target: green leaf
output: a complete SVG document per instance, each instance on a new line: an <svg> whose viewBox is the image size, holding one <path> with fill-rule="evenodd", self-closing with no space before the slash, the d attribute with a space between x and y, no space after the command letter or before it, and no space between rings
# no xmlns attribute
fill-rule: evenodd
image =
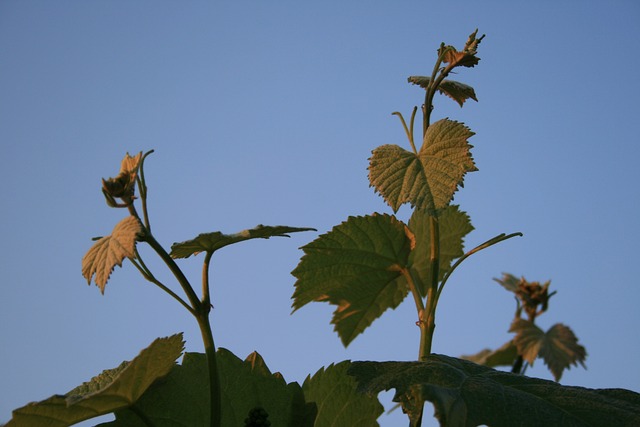
<svg viewBox="0 0 640 427"><path fill-rule="evenodd" d="M375 214L371 216L350 217L346 221L302 248L305 254L296 268L292 273L297 279L293 296L293 305L294 311L312 301L328 302L337 306L332 321L345 347L387 309L397 307L409 291L404 280L399 280L402 269L406 269L410 252L415 242L413 236L404 223L389 215Z"/></svg>
<svg viewBox="0 0 640 427"><path fill-rule="evenodd" d="M269 226L259 225L254 228L242 231L238 233L226 235L220 232L204 233L199 235L194 239L179 243L174 243L171 247L171 256L174 258L186 258L192 255L196 255L201 252L208 252L212 253L223 247L246 240L260 238L267 239L271 237L289 237L288 233L307 231L316 231L312 228L302 228L283 226Z"/></svg>
<svg viewBox="0 0 640 427"><path fill-rule="evenodd" d="M346 374L350 365L350 361L343 361L336 365L331 365L316 372L312 377L308 376L302 387L307 401L316 403L318 412L314 427L351 426L378 426L377 419L384 411L383 407L375 396L370 396L357 392L357 384L354 378Z"/></svg>
<svg viewBox="0 0 640 427"><path fill-rule="evenodd" d="M467 361L445 356L432 354L423 362L353 362L348 374L356 377L360 391L375 395L384 390L396 389L394 401L404 402L412 396L416 388L421 392L423 397L434 404L440 425L449 427L487 425L494 427L510 427L514 426L531 427L543 426L584 427L599 427L640 425L640 394L622 389L594 389L564 386L554 382L499 371ZM412 412L410 416L415 423L416 412Z"/></svg>
<svg viewBox="0 0 640 427"><path fill-rule="evenodd" d="M64 395L55 395L43 401L29 404L13 411L13 418L5 426L10 427L62 427L71 425L87 419L106 414L133 405L154 382L168 374L182 352L184 345L181 333L170 337L157 339L130 362L124 362L119 367L106 371Z"/></svg>
<svg viewBox="0 0 640 427"><path fill-rule="evenodd" d="M518 356L517 348L512 340L495 350L485 349L474 355L465 355L460 357L461 359L468 360L475 363L489 367L504 366L512 366Z"/></svg>
<svg viewBox="0 0 640 427"><path fill-rule="evenodd" d="M464 237L474 229L470 222L469 216L464 212L459 210L458 206L450 205L439 212L438 217L439 226L440 244L439 281L450 270L452 261L464 255L463 247L464 243ZM420 292L424 297L431 275L431 265L429 260L431 247L430 223L429 216L424 210L415 209L409 221L409 227L415 236L416 244L409 257L409 263L414 275L420 281L417 285Z"/></svg>
<svg viewBox="0 0 640 427"><path fill-rule="evenodd" d="M99 239L89 250L82 259L82 274L87 280L89 285L95 274L95 282L103 294L111 273L116 265L122 267L122 261L126 258L135 258L135 247L136 239L142 231L141 225L136 217L130 216L121 221L115 226L111 235Z"/></svg>
<svg viewBox="0 0 640 427"><path fill-rule="evenodd" d="M315 404L306 403L301 387L296 383L287 384L280 374L272 374L266 366L262 358L256 353L251 354L244 362L225 349L219 349L216 354L221 377L222 409L222 426L243 426L250 410L260 406L266 411L271 425L287 427L312 427L316 411ZM199 353L186 353L181 365L177 365L164 380L153 385L142 397L132 410L128 409L116 412L116 420L109 423L101 424L101 427L127 427L146 426L140 420L140 416L156 427L201 427L209 426L209 395L208 372L206 355Z"/></svg>
<svg viewBox="0 0 640 427"><path fill-rule="evenodd" d="M465 101L470 98L477 102L478 100L473 87L467 85L456 81L448 80L443 80L438 87L438 91L454 100L462 107ZM422 76L409 76L408 82L418 85L426 90L430 84L431 78Z"/></svg>
<svg viewBox="0 0 640 427"><path fill-rule="evenodd" d="M462 186L464 175L468 172L477 170L470 153L471 146L467 140L474 135L464 124L444 118L428 127L422 147L417 155L396 145L384 145L374 149L369 166L369 182L395 212L402 204L409 203L414 207L432 212L445 208L451 201L458 186Z"/></svg>
<svg viewBox="0 0 640 427"><path fill-rule="evenodd" d="M531 322L520 318L514 320L509 331L516 332L514 342L520 354L531 366L537 357L541 357L552 373L557 382L561 378L563 371L572 365L577 366L578 362L585 368L584 362L586 355L586 349L578 343L578 339L570 328L562 324L554 324L546 333L537 326Z"/></svg>

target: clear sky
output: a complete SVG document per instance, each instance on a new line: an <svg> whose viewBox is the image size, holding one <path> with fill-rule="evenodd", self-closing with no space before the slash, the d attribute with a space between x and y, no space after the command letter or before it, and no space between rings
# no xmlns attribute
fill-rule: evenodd
<svg viewBox="0 0 640 427"><path fill-rule="evenodd" d="M638 302L640 297L635 250L640 234L638 177L638 35L640 6L636 1L448 2L153 1L117 2L3 0L0 4L0 173L3 189L0 231L0 422L9 420L12 409L66 391L133 356L154 339L184 330L188 351L203 350L196 323L180 305L140 277L130 263L116 269L103 295L81 277L80 263L94 236L107 235L125 212L108 208L100 191L101 177L116 176L123 154L156 149L147 162L151 218L155 234L166 247L208 231L236 232L259 224L315 227L319 233L301 233L289 239L251 241L219 251L213 258L213 324L216 343L242 357L257 349L273 371L281 371L288 381L301 381L320 367L343 360L411 360L417 358L419 334L414 306L410 300L380 318L345 350L330 324L332 306L315 303L289 315L295 277L289 275L300 259L300 247L352 215L391 211L368 185L366 166L371 150L382 144L408 144L394 110L407 114L424 99L422 90L405 82L408 76L430 74L440 41L461 47L475 27L487 35L479 49L480 65L452 77L475 87L479 102L469 101L462 110L451 100L438 96L433 119L446 117L465 122L476 134L471 140L479 171L469 175L454 200L469 214L476 229L467 238L467 249L501 232L523 231L525 237L507 241L467 260L448 283L439 307L433 351L455 356L498 347L512 336L507 332L515 307L512 296L491 280L505 272L539 281L551 280L557 293L539 324L546 329L558 321L571 326L588 352L587 370L574 367L563 375L562 383L596 388L619 387L640 391ZM186 271L197 284L202 258L185 260ZM527 374L551 379L540 360ZM380 419L381 426L399 425L400 412ZM152 263L159 276L170 281L160 264ZM405 220L410 210L403 207L398 215Z"/></svg>

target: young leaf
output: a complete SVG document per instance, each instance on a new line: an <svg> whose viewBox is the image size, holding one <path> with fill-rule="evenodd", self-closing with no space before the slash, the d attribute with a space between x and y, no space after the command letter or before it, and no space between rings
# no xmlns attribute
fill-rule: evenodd
<svg viewBox="0 0 640 427"><path fill-rule="evenodd" d="M508 273L503 273L503 278L501 279L494 278L493 280L501 285L507 290L511 292L516 293L519 287L519 285L523 279L519 279L512 275Z"/></svg>
<svg viewBox="0 0 640 427"><path fill-rule="evenodd" d="M117 368L106 371L64 395L55 395L43 401L29 404L13 411L13 417L5 427L65 427L87 419L106 414L133 405L156 380L167 375L182 352L184 345L181 333L170 337L157 339L130 362L124 362Z"/></svg>
<svg viewBox="0 0 640 427"><path fill-rule="evenodd" d="M475 363L489 367L504 366L512 366L518 355L517 349L512 339L496 350L485 349L474 355L465 355L460 357L461 359L468 360Z"/></svg>
<svg viewBox="0 0 640 427"><path fill-rule="evenodd" d="M627 426L640 425L640 394L622 389L592 389L564 386L554 382L499 371L467 361L445 356L432 354L423 362L353 362L348 373L356 377L360 391L375 395L384 390L396 389L394 401L403 403L412 396L416 388L421 391L422 396L433 403L441 426L456 427L487 425L494 427L520 426L525 427L549 426L578 427L603 427L623 425ZM409 414L414 422L417 414L413 412Z"/></svg>
<svg viewBox="0 0 640 427"><path fill-rule="evenodd" d="M252 409L259 407L265 410L272 425L287 427L312 427L316 411L315 404L306 402L301 387L296 383L287 384L280 374L271 374L260 355L253 353L244 362L225 349L218 349L217 354L217 361L221 376L222 408L222 426L243 426L245 420ZM186 353L181 365L176 365L167 377L152 386L135 405L135 409L126 409L116 412L116 420L99 426L101 427L126 427L152 425L158 427L181 426L209 426L209 395L208 370L206 356L200 353ZM147 420L146 424L140 423L140 414Z"/></svg>
<svg viewBox="0 0 640 427"><path fill-rule="evenodd" d="M459 52L452 46L442 46L439 51L439 55L443 53L443 49L445 49L444 63L449 63L451 67L463 66L466 67L473 67L478 64L480 59L476 55L478 46L485 36L485 34L478 38L476 38L477 32L477 28L469 37L463 50Z"/></svg>
<svg viewBox="0 0 640 427"><path fill-rule="evenodd" d="M314 427L351 426L378 426L377 419L385 410L377 398L360 393L356 391L357 384L354 378L346 374L350 365L350 361L343 361L336 365L331 365L326 368L321 368L315 375L307 377L302 387L307 401L316 403L318 412Z"/></svg>
<svg viewBox="0 0 640 427"><path fill-rule="evenodd" d="M439 281L450 270L452 261L464 255L463 246L465 236L474 229L470 222L469 216L464 212L459 210L458 206L450 205L438 213L440 244ZM429 217L425 211L416 209L409 220L409 227L415 236L416 245L409 257L409 263L414 274L419 280L418 288L422 295L426 296L426 287L431 276L430 251L430 222Z"/></svg>
<svg viewBox="0 0 640 427"><path fill-rule="evenodd" d="M413 236L404 223L389 215L376 214L371 216L352 217L302 248L305 254L296 268L292 273L297 279L293 296L293 305L294 311L312 301L323 301L337 306L332 321L345 347L387 309L397 307L409 292L405 281L400 280L402 269L406 269L410 252L415 243Z"/></svg>
<svg viewBox="0 0 640 427"><path fill-rule="evenodd" d="M107 202L110 207L124 207L132 202L134 196L136 179L142 156L142 151L135 156L130 156L127 152L121 163L120 173L116 177L102 180L103 186L102 190ZM121 198L126 203L123 205L119 205L114 198Z"/></svg>
<svg viewBox="0 0 640 427"><path fill-rule="evenodd" d="M473 87L456 81L448 80L443 80L438 87L438 91L454 100L462 107L465 101L469 98L478 101ZM419 76L410 76L407 82L420 86L426 90L431 81L431 77Z"/></svg>
<svg viewBox="0 0 640 427"><path fill-rule="evenodd" d="M192 255L196 255L201 252L213 252L225 246L251 239L260 238L267 239L271 237L289 237L288 233L307 231L316 231L312 228L302 228L283 226L269 226L259 225L254 228L242 231L238 233L228 235L220 232L204 233L199 235L194 239L179 243L174 243L171 247L171 257L176 258L186 258Z"/></svg>
<svg viewBox="0 0 640 427"><path fill-rule="evenodd" d="M556 381L560 380L564 369L569 369L571 365L577 366L578 362L585 368L584 362L586 355L586 349L578 343L578 339L570 328L562 324L555 324L546 333L534 324L526 320L520 318L514 320L509 331L516 332L514 341L519 353L531 366L537 357L541 357L552 372Z"/></svg>
<svg viewBox="0 0 640 427"><path fill-rule="evenodd" d="M99 239L89 250L82 259L82 274L87 280L89 285L95 274L95 282L103 294L111 273L116 265L122 267L122 261L126 258L134 258L135 243L138 236L142 231L139 221L134 216L129 216L121 221L115 226L111 235Z"/></svg>
<svg viewBox="0 0 640 427"><path fill-rule="evenodd" d="M414 207L432 212L448 206L458 186L462 186L465 173L477 170L470 153L471 146L467 140L474 135L464 124L446 119L442 119L428 127L423 144L418 154L407 151L396 145L384 145L374 149L369 166L369 182L393 210L397 211L402 204L409 203Z"/></svg>

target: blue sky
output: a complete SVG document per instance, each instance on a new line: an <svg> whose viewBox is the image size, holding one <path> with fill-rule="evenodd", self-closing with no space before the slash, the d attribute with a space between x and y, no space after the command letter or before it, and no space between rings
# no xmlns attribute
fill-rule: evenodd
<svg viewBox="0 0 640 427"><path fill-rule="evenodd" d="M322 366L343 360L411 360L417 357L419 336L413 303L409 299L396 310L387 313L345 350L329 324L332 307L313 303L290 316L294 280L289 273L298 264L302 246L350 216L391 211L368 185L366 168L371 149L386 143L407 144L394 110L406 115L423 100L422 90L405 82L408 76L429 74L441 41L461 47L475 27L487 36L479 47L480 65L452 77L475 87L480 103L469 101L462 110L449 99L437 98L433 119L446 117L465 122L476 134L471 140L478 171L467 176L454 201L469 214L476 229L466 238L468 248L502 232L522 231L523 235L468 259L450 280L439 305L434 352L457 356L504 344L515 306L511 296L492 280L503 272L551 283L558 292L539 324L546 328L559 321L571 326L588 352L587 370L574 367L563 375L562 383L596 388L619 387L640 391L640 367L633 361L640 348L637 332L640 294L634 250L640 236L637 174L638 57L636 53L640 7L635 1L563 2L314 2L98 2L0 1L0 179L4 182L0 256L0 421L7 421L13 408L63 392L135 355L157 337L184 331L188 351L202 351L197 325L181 306L138 276L130 263L115 271L103 295L81 277L80 262L94 236L107 235L124 214L105 205L99 179L117 174L123 154L156 149L147 162L151 218L156 236L166 247L208 231L236 232L259 224L315 227L319 232L245 243L222 250L213 257L213 325L216 343L242 357L256 350L289 381L300 381ZM185 260L185 271L197 284L201 258ZM540 360L528 374L551 378ZM398 425L401 413L379 419L382 426ZM152 263L159 276L169 280L161 265ZM397 215L405 219L410 211L404 207Z"/></svg>

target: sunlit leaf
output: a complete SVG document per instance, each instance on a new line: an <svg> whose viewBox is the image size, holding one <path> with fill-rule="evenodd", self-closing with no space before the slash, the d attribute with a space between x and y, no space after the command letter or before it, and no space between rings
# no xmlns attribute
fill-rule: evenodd
<svg viewBox="0 0 640 427"><path fill-rule="evenodd" d="M121 266L122 262L125 258L135 258L134 252L136 239L142 230L140 222L134 216L129 216L118 223L110 236L100 238L89 250L82 259L82 274L87 280L89 285L95 274L95 282L103 294L111 273L116 265Z"/></svg>
<svg viewBox="0 0 640 427"><path fill-rule="evenodd" d="M469 98L478 101L473 87L456 81L444 79L438 87L438 91L454 100L462 107L465 101ZM425 89L427 89L431 79L430 77L420 76L410 76L408 79L409 82L417 85Z"/></svg>
<svg viewBox="0 0 640 427"><path fill-rule="evenodd" d="M416 389L420 390L424 398L433 403L440 425L449 427L487 425L494 427L532 427L545 426L586 427L632 426L640 425L640 394L622 389L594 389L564 386L554 382L499 371L464 360L432 354L423 362L353 362L348 374L355 376L359 390L374 395L386 390L396 389L394 401L405 404L413 395ZM419 413L415 410L409 414L414 422Z"/></svg>
<svg viewBox="0 0 640 427"><path fill-rule="evenodd" d="M477 170L470 153L471 146L467 140L474 135L463 123L444 119L430 125L427 130L422 147L417 155L396 145L384 145L374 149L369 166L369 182L375 189L396 212L403 203L409 203L414 207L432 212L445 207L450 203L457 188L462 185L465 173Z"/></svg>
<svg viewBox="0 0 640 427"><path fill-rule="evenodd" d="M375 421L384 412L384 408L375 396L370 396L356 391L357 383L352 376L347 375L347 371L350 365L350 361L344 361L335 365L331 365L316 372L312 377L308 376L302 387L307 401L316 403L318 412L314 427L353 426L363 426L372 427L380 425Z"/></svg>
<svg viewBox="0 0 640 427"><path fill-rule="evenodd" d="M464 237L474 229L467 214L459 210L458 206L450 205L438 213L439 233L440 240L439 281L449 271L453 260L463 255ZM426 296L426 288L429 282L431 275L430 253L431 247L430 222L428 214L424 210L415 209L409 221L409 227L415 236L416 245L408 260L415 277L419 279L418 288L422 295Z"/></svg>
<svg viewBox="0 0 640 427"><path fill-rule="evenodd" d="M102 191L106 198L107 202L111 207L115 207L119 206L114 198L122 198L125 202L130 203L133 199L135 188L136 179L142 156L142 151L136 155L131 157L127 152L121 163L120 173L116 177L102 180L103 186Z"/></svg>
<svg viewBox="0 0 640 427"><path fill-rule="evenodd" d="M124 362L119 367L106 371L64 395L55 395L43 401L29 404L13 411L13 417L5 427L65 427L90 418L110 413L116 410L130 406L135 403L156 380L168 374L175 365L176 360L182 352L184 345L181 333L170 337L157 339L130 362Z"/></svg>
<svg viewBox="0 0 640 427"><path fill-rule="evenodd" d="M473 355L466 355L459 357L462 359L468 360L478 364L489 367L504 366L512 366L518 356L517 348L513 341L509 341L496 350L485 349Z"/></svg>
<svg viewBox="0 0 640 427"><path fill-rule="evenodd" d="M477 47L485 36L477 37L477 28L469 37L462 51L458 51L452 46L441 46L438 53L440 55L444 53L444 63L449 63L451 67L463 66L466 67L473 67L478 64L480 58L476 57L477 51Z"/></svg>
<svg viewBox="0 0 640 427"><path fill-rule="evenodd" d="M534 360L538 357L542 358L553 374L555 379L559 381L565 369L569 369L571 365L575 366L579 363L584 367L584 361L586 357L586 349L578 343L578 339L570 328L562 324L555 324L546 333L533 323L523 319L515 319L511 326L509 332L517 332L514 341L519 353L529 364L533 365Z"/></svg>
<svg viewBox="0 0 640 427"><path fill-rule="evenodd" d="M345 347L387 309L397 307L408 293L406 282L399 280L401 269L406 268L410 251L415 243L413 236L405 225L393 216L376 214L371 216L352 217L302 248L305 254L292 274L298 279L295 286L293 307L294 311L312 301L323 301L337 306L332 321Z"/></svg>
<svg viewBox="0 0 640 427"><path fill-rule="evenodd" d="M267 239L271 237L289 237L289 233L305 231L316 231L312 228L303 228L284 226L269 226L259 225L254 228L246 230L233 234L224 234L220 232L203 233L199 235L194 239L179 243L174 243L171 247L171 256L174 258L186 258L192 255L196 255L201 252L214 252L223 247L246 240L260 238Z"/></svg>

